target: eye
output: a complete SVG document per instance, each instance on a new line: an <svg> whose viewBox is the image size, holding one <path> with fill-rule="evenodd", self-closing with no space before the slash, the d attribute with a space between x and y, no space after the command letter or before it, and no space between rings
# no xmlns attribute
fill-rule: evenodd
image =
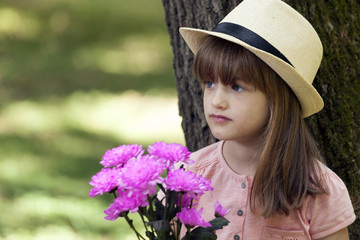
<svg viewBox="0 0 360 240"><path fill-rule="evenodd" d="M233 84L232 89L237 92L241 92L245 89L241 86L237 85L234 85Z"/></svg>
<svg viewBox="0 0 360 240"><path fill-rule="evenodd" d="M213 88L215 85L215 83L211 81L207 81L205 84L206 88Z"/></svg>

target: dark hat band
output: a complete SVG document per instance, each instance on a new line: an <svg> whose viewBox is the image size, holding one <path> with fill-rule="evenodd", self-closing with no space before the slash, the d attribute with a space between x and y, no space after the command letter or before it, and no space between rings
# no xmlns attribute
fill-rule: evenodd
<svg viewBox="0 0 360 240"><path fill-rule="evenodd" d="M240 25L239 25L232 23L227 22L223 22L219 24L211 31L222 33L233 36L234 37L258 49L262 50L271 54L281 59L286 62L292 66L293 66L289 60L277 49L267 41L259 35L252 31Z"/></svg>

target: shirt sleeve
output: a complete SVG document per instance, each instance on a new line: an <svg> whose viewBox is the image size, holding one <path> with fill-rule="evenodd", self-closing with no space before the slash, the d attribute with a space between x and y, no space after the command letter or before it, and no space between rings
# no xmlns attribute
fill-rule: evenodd
<svg viewBox="0 0 360 240"><path fill-rule="evenodd" d="M310 227L309 231L312 239L318 239L327 236L340 230L348 226L354 222L356 218L352 204L349 195L348 191L343 181L332 171L329 168L324 177L328 187L329 194L320 194L310 200L307 210L307 217L309 221Z"/></svg>

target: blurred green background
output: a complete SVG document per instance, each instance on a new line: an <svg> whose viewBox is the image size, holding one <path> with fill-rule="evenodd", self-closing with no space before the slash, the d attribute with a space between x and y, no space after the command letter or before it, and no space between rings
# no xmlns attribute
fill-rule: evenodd
<svg viewBox="0 0 360 240"><path fill-rule="evenodd" d="M105 150L124 144L140 143L145 146L159 140L185 144L178 114L175 84L172 68L172 54L164 18L164 12L160 0L1 0L0 5L0 239L136 239L123 220L112 222L104 220L104 211L111 201L110 196L89 198L88 193L91 187L88 183L93 175L101 169L99 162Z"/></svg>

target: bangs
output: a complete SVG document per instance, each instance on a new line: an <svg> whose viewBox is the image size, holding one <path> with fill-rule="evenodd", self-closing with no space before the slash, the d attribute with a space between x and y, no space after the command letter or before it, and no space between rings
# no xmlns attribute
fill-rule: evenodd
<svg viewBox="0 0 360 240"><path fill-rule="evenodd" d="M208 36L200 48L195 57L193 68L194 74L200 82L204 84L209 81L216 82L220 80L223 85L233 85L238 80L240 80L251 84L263 91L265 87L263 76L263 68L273 70L269 67L260 59L251 52L239 45L223 39L211 36Z"/></svg>

